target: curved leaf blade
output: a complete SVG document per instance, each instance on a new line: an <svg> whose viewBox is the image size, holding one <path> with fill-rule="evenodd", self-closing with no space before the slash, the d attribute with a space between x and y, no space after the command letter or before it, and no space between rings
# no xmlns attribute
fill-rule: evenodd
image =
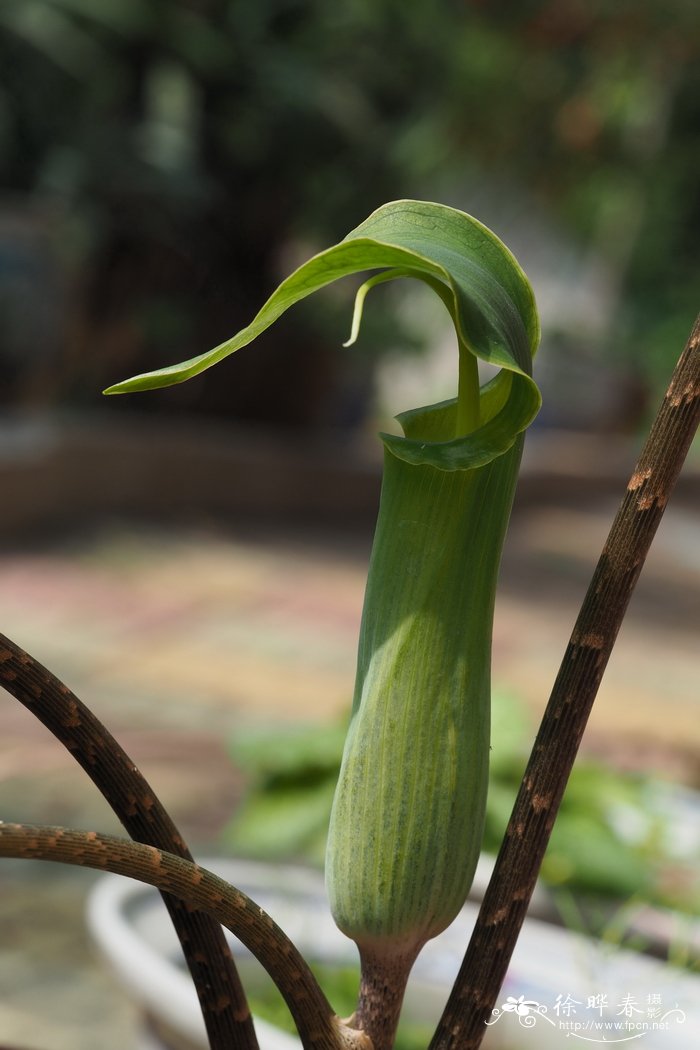
<svg viewBox="0 0 700 1050"><path fill-rule="evenodd" d="M115 394L148 390L180 383L201 373L254 340L294 304L340 278L369 270L394 271L370 280L369 286L401 274L423 280L441 297L451 315L461 349L503 369L496 382L497 398L491 395L481 427L462 437L443 434L438 437L408 433L406 438L383 436L387 449L412 462L429 462L443 470L470 469L505 452L536 415L540 402L539 391L531 378L532 360L539 338L539 323L532 290L517 261L497 237L470 215L442 205L413 201L398 201L382 206L338 244L312 257L279 285L249 325L218 347L189 360L138 376L109 387L104 393ZM498 412L491 408L498 401Z"/></svg>
<svg viewBox="0 0 700 1050"><path fill-rule="evenodd" d="M183 382L199 374L253 341L291 307L313 293L341 278L368 270L389 267L417 270L417 260L415 254L402 249L370 241L343 242L314 256L285 279L263 306L250 324L224 343L192 359L134 377L109 387L104 392L108 394L128 393L159 388Z"/></svg>

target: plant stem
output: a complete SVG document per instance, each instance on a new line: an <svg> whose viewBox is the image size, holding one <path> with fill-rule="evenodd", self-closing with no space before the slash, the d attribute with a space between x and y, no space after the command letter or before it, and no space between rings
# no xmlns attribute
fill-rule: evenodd
<svg viewBox="0 0 700 1050"><path fill-rule="evenodd" d="M700 316L677 366L603 550L577 620L546 709L466 955L429 1050L475 1050L480 1046L522 925L560 803L597 690L649 547L700 421Z"/></svg>
<svg viewBox="0 0 700 1050"><path fill-rule="evenodd" d="M458 395L456 429L455 437L461 437L477 429L480 418L480 388L477 358L460 341L459 348L458 385Z"/></svg>
<svg viewBox="0 0 700 1050"><path fill-rule="evenodd" d="M130 835L140 841L167 850L189 860L193 859L179 831L149 785L132 760L89 709L54 675L9 639L0 634L0 684L44 724L69 751L99 789ZM164 899L180 941L199 999L212 1050L257 1050L258 1044L245 994L228 946L219 925L204 914L189 911L180 900L166 895Z"/></svg>
<svg viewBox="0 0 700 1050"><path fill-rule="evenodd" d="M339 1021L302 956L274 921L249 897L209 871L179 856L139 843L117 837L50 826L36 826L0 822L0 856L51 861L108 871L131 877L181 899L186 905L206 912L234 933L257 958L271 976L289 1007L306 1050L373 1050L366 1036Z"/></svg>
<svg viewBox="0 0 700 1050"><path fill-rule="evenodd" d="M406 986L417 952L414 947L405 955L399 951L375 950L366 946L360 946L361 976L357 1008L351 1020L354 1026L363 1030L371 1040L373 1050L392 1050L394 1043Z"/></svg>

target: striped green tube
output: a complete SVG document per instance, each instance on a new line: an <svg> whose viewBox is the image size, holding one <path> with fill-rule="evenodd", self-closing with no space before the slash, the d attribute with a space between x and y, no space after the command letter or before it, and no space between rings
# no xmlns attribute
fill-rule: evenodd
<svg viewBox="0 0 700 1050"><path fill-rule="evenodd" d="M442 931L454 918L466 899L479 855L487 789L490 715L490 656L495 587L502 546L513 497L522 444L520 437L510 450L482 467L449 471L400 459L386 447L382 494L363 611L353 711L331 817L326 872L332 910L339 928L361 945L383 940L409 951ZM407 437L448 440L454 432L456 401L405 414L401 419Z"/></svg>

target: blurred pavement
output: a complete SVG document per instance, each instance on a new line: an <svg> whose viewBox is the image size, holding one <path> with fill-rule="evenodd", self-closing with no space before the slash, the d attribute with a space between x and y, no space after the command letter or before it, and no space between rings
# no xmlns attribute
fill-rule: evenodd
<svg viewBox="0 0 700 1050"><path fill-rule="evenodd" d="M233 528L187 525L172 530L112 520L82 533L27 543L6 543L0 558L0 623L4 631L62 678L92 707L136 760L196 850L211 851L242 790L241 777L227 759L226 743L242 724L332 718L347 708L352 691L356 644L371 530L362 535L336 529L277 532L249 520ZM643 574L594 710L583 746L619 765L658 772L700 786L700 699L697 640L700 605L700 552L697 508L681 500L670 506ZM81 906L92 873L4 861L0 874L0 1041L34 1050L122 1050L129 1046L135 1020L96 959L82 929ZM535 713L542 710L591 572L618 502L604 492L583 507L569 501L525 500L516 509L505 555L494 637L494 681L522 697ZM77 767L46 730L5 693L0 700L0 815L3 819L70 824L118 833L117 821Z"/></svg>

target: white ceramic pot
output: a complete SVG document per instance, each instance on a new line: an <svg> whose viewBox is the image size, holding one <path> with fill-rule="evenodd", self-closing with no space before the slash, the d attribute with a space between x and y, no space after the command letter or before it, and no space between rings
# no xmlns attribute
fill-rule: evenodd
<svg viewBox="0 0 700 1050"><path fill-rule="evenodd" d="M575 1041L613 1043L633 1039L646 1050L695 1050L700 1044L700 980L647 957L610 947L538 920L526 920L485 1044L491 1048L518 1046L520 1050L559 1050ZM138 1004L144 1020L139 1050L208 1050L196 993L185 968L177 939L159 895L151 888L120 876L106 875L99 879L89 897L87 919L92 936L121 983ZM247 893L276 920L309 960L344 965L356 962L355 947L338 931L330 917L322 877L315 871L284 865L277 866L239 861L204 860L203 864ZM406 995L404 1013L431 1025L437 1021L457 972L476 914L476 906L469 903L448 930L427 945L417 961ZM299 1050L299 1040L256 1019L261 1050ZM244 983L260 981L262 970L236 938L230 941L243 973Z"/></svg>

